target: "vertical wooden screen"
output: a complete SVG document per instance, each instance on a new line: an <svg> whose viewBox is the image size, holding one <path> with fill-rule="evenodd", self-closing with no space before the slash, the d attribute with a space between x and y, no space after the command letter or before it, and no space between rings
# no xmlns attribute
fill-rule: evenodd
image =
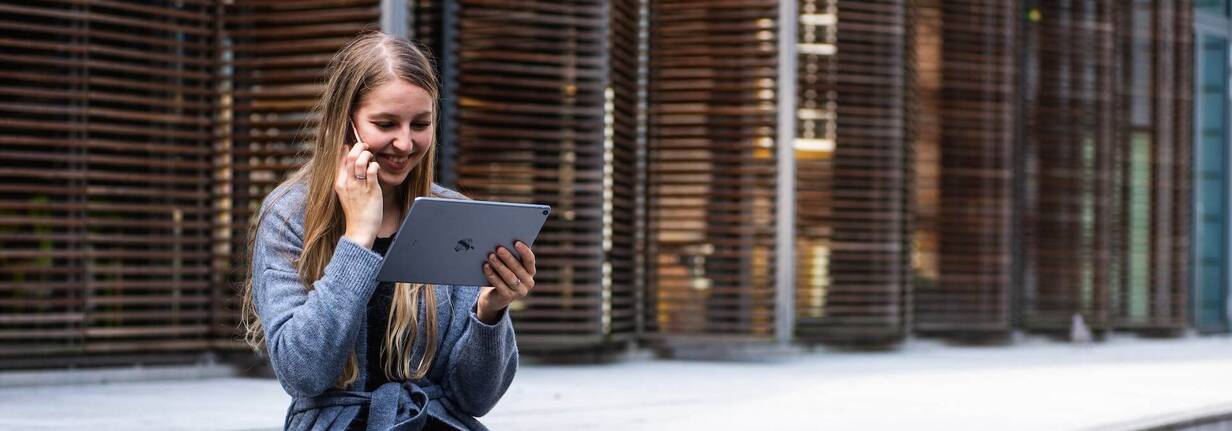
<svg viewBox="0 0 1232 431"><path fill-rule="evenodd" d="M921 294L926 298L937 293L937 283L940 278L940 239L938 229L940 205L941 93L942 14L939 0L920 0L915 2L912 23L914 34L912 45L914 78L911 88L911 101L913 132L913 227L911 252L912 262L912 324L936 322L919 319ZM926 319L935 319L936 315L925 313Z"/></svg>
<svg viewBox="0 0 1232 431"><path fill-rule="evenodd" d="M663 336L710 334L768 340L774 336L775 188L776 142L776 41L777 1L747 0L720 2L689 0L665 0L651 2L650 41L648 184L651 295L652 330Z"/></svg>
<svg viewBox="0 0 1232 431"><path fill-rule="evenodd" d="M632 336L640 336L639 313L645 289L643 270L645 263L644 218L642 190L645 178L644 169L638 162L639 151L644 152L645 117L638 110L645 110L645 74L642 53L644 0L608 0L607 10L607 56L608 86L605 90L604 175L604 251L607 256L602 271L606 302L602 317L609 332Z"/></svg>
<svg viewBox="0 0 1232 431"><path fill-rule="evenodd" d="M1117 222L1120 200L1113 181L1119 160L1115 139L1115 46L1113 34L1113 5L1109 2L1079 1L1075 2L1041 2L1038 11L1041 18L1030 26L1032 79L1028 85L1024 152L1029 163L1024 176L1031 189L1024 210L1027 216L1023 259L1030 277L1024 287L1025 324L1032 329L1068 329L1073 315L1080 314L1091 327L1102 328L1108 324L1108 289L1119 280Z"/></svg>
<svg viewBox="0 0 1232 431"><path fill-rule="evenodd" d="M439 162L448 184L477 199L547 203L555 209L537 244L540 271L535 295L513 305L520 343L526 352L622 347L644 333L650 342L774 341L777 145L792 145L796 159L795 334L801 341L895 341L910 328L926 334L1006 333L1019 323L1027 329L1066 329L1076 313L1094 327L1176 331L1187 324L1191 209L1192 1L798 0L797 94L777 94L779 3L773 0L407 0L410 34L433 53L444 84ZM0 368L187 360L211 349L242 349L236 335L238 297L234 288L246 272L248 223L264 196L304 162L325 63L360 30L379 28L380 0L88 1L0 4L0 265ZM795 141L776 141L776 99L797 97Z"/></svg>
<svg viewBox="0 0 1232 431"><path fill-rule="evenodd" d="M302 143L312 133L310 113L323 88L325 66L334 53L361 31L378 28L379 1L341 1L317 0L295 2L247 1L228 4L225 10L225 28L221 39L233 54L223 64L225 89L224 98L229 107L224 136L216 144L219 152L226 155L216 180L222 193L218 205L222 217L220 235L227 248L221 251L221 265L227 265L219 274L231 274L229 279L220 276L218 313L229 318L219 322L220 345L239 346L234 337L239 299L234 287L248 269L244 265L248 256L247 240L250 220L265 196L291 172L300 167L310 154Z"/></svg>
<svg viewBox="0 0 1232 431"><path fill-rule="evenodd" d="M630 0L540 1L500 2L461 0L458 7L456 48L449 53L456 65L456 95L456 166L458 190L476 199L545 203L554 209L535 246L539 269L535 294L513 305L520 344L524 349L589 348L631 338L635 320L633 249L636 124L638 3Z"/></svg>
<svg viewBox="0 0 1232 431"><path fill-rule="evenodd" d="M444 0L408 0L408 5L410 9L408 13L410 24L408 32L412 39L426 47L439 59L444 50L440 48L442 34Z"/></svg>
<svg viewBox="0 0 1232 431"><path fill-rule="evenodd" d="M891 340L903 335L907 284L908 187L909 183L907 101L909 66L908 4L902 1L802 0L799 4L797 138L794 143L797 163L796 317L798 338L858 341Z"/></svg>
<svg viewBox="0 0 1232 431"><path fill-rule="evenodd" d="M1188 296L1191 150L1192 62L1192 3L1188 1L1137 1L1125 3L1117 12L1117 40L1121 75L1116 94L1119 102L1117 137L1121 165L1117 171L1124 208L1119 220L1122 248L1120 283L1112 287L1110 311L1116 327L1136 329L1181 329L1186 323Z"/></svg>
<svg viewBox="0 0 1232 431"><path fill-rule="evenodd" d="M455 168L456 162L455 131L457 102L454 86L457 82L448 78L456 74L456 56L448 49L456 43L456 35L457 2L442 0L407 0L409 11L408 37L432 55L440 87L440 99L438 103L436 165L435 169L438 183L449 188L455 187L457 181Z"/></svg>
<svg viewBox="0 0 1232 431"><path fill-rule="evenodd" d="M149 2L134 4L103 1L0 5L0 110L6 118L0 125L0 367L41 366L63 362L107 362L111 354L140 354L141 361L150 361L174 352L198 352L208 346L210 323L210 189L214 7L210 1Z"/></svg>
<svg viewBox="0 0 1232 431"><path fill-rule="evenodd" d="M1018 3L982 0L922 1L918 15L920 50L916 53L920 72L919 116L921 120L918 144L921 190L917 190L921 223L916 237L918 274L914 295L914 327L921 332L1007 332L1011 326L1010 303L1013 262L1014 143L1017 124Z"/></svg>

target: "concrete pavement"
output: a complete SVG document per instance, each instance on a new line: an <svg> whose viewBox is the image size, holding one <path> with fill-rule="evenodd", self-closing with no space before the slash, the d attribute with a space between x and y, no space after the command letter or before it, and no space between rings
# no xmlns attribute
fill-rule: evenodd
<svg viewBox="0 0 1232 431"><path fill-rule="evenodd" d="M911 341L890 352L849 352L824 349L755 362L704 362L640 358L599 365L524 365L503 401L482 421L494 430L781 429L824 429L1051 430L1088 429L1112 424L1131 428L1136 421L1232 406L1232 337L1193 337L1157 340L1118 336L1097 345L1076 345L1031 338L1006 346L952 346L933 341ZM47 430L94 429L158 430L176 429L227 430L278 429L289 400L274 380L233 378L0 388L0 429Z"/></svg>

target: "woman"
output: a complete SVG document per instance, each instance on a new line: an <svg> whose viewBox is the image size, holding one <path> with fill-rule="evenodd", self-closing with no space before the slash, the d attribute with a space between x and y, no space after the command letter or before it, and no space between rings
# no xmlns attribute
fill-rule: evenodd
<svg viewBox="0 0 1232 431"><path fill-rule="evenodd" d="M249 344L266 349L279 382L293 398L284 426L288 429L485 429L474 417L486 414L506 391L516 371L518 355L507 306L534 288L535 256L525 244L515 244L521 260L502 247L492 252L483 268L491 288L378 283L374 280L383 255L415 196L466 198L432 183L438 86L429 59L408 41L374 32L358 36L333 57L327 69L327 86L316 108L317 122L312 159L265 199L250 235L252 274L244 289L244 322Z"/></svg>

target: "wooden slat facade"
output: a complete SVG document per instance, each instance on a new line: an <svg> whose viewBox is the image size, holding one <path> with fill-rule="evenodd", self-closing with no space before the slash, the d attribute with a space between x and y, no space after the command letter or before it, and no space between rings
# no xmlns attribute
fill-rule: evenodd
<svg viewBox="0 0 1232 431"><path fill-rule="evenodd" d="M1192 1L799 0L796 95L778 94L778 2L771 0L408 0L409 33L435 56L444 85L438 163L446 184L478 199L547 203L555 209L538 242L539 285L533 296L513 306L520 344L526 352L619 348L633 341L733 344L775 342L777 146L793 145L796 162L795 339L799 341L893 341L908 334L1005 333L1014 329L1066 329L1075 313L1096 329L1177 330L1188 325L1192 152ZM323 68L334 52L361 30L379 28L380 0L114 2L88 0L0 4L0 186L0 369L86 362L138 362L239 348L236 283L243 278L249 222L262 198L308 157L302 142L312 132L309 112L323 87ZM796 135L793 143L777 141L777 97L796 97Z"/></svg>
<svg viewBox="0 0 1232 431"><path fill-rule="evenodd" d="M309 114L324 87L324 68L334 53L361 31L379 28L380 1L337 1L304 2L248 1L227 4L224 11L224 26L220 37L230 49L231 55L222 62L225 111L220 136L214 145L222 158L215 176L220 243L225 244L218 254L217 313L228 318L219 322L219 346L241 348L236 336L239 302L237 286L246 271L249 223L265 196L311 156L305 140L313 131Z"/></svg>
<svg viewBox="0 0 1232 431"><path fill-rule="evenodd" d="M636 323L636 284L634 267L637 167L638 28L640 11L635 0L614 0L493 2L489 0L458 1L456 46L442 55L455 65L457 73L446 77L456 89L456 114L452 141L443 144L456 148L457 189L476 199L549 204L554 209L535 246L539 270L534 294L512 306L520 344L526 350L600 348L615 343L632 341Z"/></svg>
<svg viewBox="0 0 1232 431"><path fill-rule="evenodd" d="M1024 261L1029 275L1024 294L1025 326L1031 329L1067 329L1076 313L1095 329L1179 329L1187 324L1192 113L1192 2L1040 2L1040 19L1031 30L1033 67L1039 78L1029 83L1028 126L1023 148L1030 163L1025 174L1032 191L1024 208L1028 216Z"/></svg>
<svg viewBox="0 0 1232 431"><path fill-rule="evenodd" d="M802 340L861 341L893 341L905 335L905 303L909 279L909 175L913 167L908 163L910 144L906 105L910 83L908 5L906 1L801 0L799 6L797 81L797 138L795 145L797 183L796 296L796 336Z"/></svg>
<svg viewBox="0 0 1232 431"><path fill-rule="evenodd" d="M1120 213L1120 199L1114 188L1112 172L1120 161L1115 138L1115 97L1116 45L1113 31L1115 13L1110 2L1083 1L1075 2L1040 2L1039 13L1042 18L1028 27L1031 79L1027 88L1023 152L1028 164L1020 176L1030 189L1022 208L1026 215L1022 258L1027 276L1023 288L1024 325L1031 329L1068 329L1075 314L1081 315L1092 328L1106 328L1109 321L1109 288L1120 279L1115 257L1120 249L1116 219Z"/></svg>
<svg viewBox="0 0 1232 431"><path fill-rule="evenodd" d="M214 6L208 1L149 2L132 4L104 1L9 3L0 7L0 109L7 120L0 122L0 368L102 362L107 356L140 352L154 362L161 355L208 348L212 321L210 269L211 232L210 143L213 122Z"/></svg>
<svg viewBox="0 0 1232 431"><path fill-rule="evenodd" d="M1010 331L1013 270L1014 141L1017 124L1018 17L1019 3L981 0L945 1L926 0L918 3L916 59L918 78L917 116L919 127L916 153L918 226L915 235L916 277L913 296L913 328L924 333L992 333Z"/></svg>
<svg viewBox="0 0 1232 431"><path fill-rule="evenodd" d="M609 0L606 9L607 86L605 90L603 193L604 222L603 231L605 261L601 270L605 301L600 316L606 336L618 336L620 341L631 341L641 334L643 324L638 314L645 290L644 269L645 246L644 231L644 192L645 170L638 157L645 147L645 117L640 115L644 98L645 73L642 52L644 7L641 0Z"/></svg>
<svg viewBox="0 0 1232 431"><path fill-rule="evenodd" d="M648 333L656 338L705 335L747 340L771 340L774 335L775 262L776 152L776 126L777 2L765 0L726 1L666 0L652 2L649 28L648 245Z"/></svg>
<svg viewBox="0 0 1232 431"><path fill-rule="evenodd" d="M1124 208L1119 219L1122 248L1119 283L1113 286L1110 301L1110 317L1114 328L1136 329L1177 330L1187 325L1188 311L1192 156L1193 54L1192 37L1193 3L1189 1L1137 2L1116 10L1119 71L1116 93L1118 105L1117 143L1121 153L1117 190Z"/></svg>
<svg viewBox="0 0 1232 431"><path fill-rule="evenodd" d="M453 168L456 164L456 149L443 143L454 142L457 106L455 81L446 77L456 75L456 56L451 55L445 42L448 35L451 44L456 43L456 21L457 13L445 14L446 5L455 5L452 10L456 10L456 2L440 0L408 0L408 19L411 23L408 27L408 36L424 50L433 60L439 83L440 100L438 104L437 141L442 144L437 146L435 171L438 183L448 187L456 187L457 177Z"/></svg>

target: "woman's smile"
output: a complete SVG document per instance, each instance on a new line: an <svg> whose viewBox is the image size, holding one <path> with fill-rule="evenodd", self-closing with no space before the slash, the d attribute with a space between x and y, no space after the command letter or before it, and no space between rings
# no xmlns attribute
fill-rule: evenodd
<svg viewBox="0 0 1232 431"><path fill-rule="evenodd" d="M410 155L405 155L399 156L384 154L379 154L377 158L379 165L384 169L394 172L398 172L403 170L408 167L408 163L410 159Z"/></svg>

